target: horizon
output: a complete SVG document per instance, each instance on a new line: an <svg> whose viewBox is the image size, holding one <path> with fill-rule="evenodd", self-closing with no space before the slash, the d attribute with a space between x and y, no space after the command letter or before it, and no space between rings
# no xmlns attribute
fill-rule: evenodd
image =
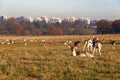
<svg viewBox="0 0 120 80"><path fill-rule="evenodd" d="M44 16L51 17L61 17L59 18L71 17L73 16L77 18L82 17L88 18L90 19L94 19L98 20L103 19L111 20L120 19L120 4L119 6L120 1L118 0L106 0L102 1L98 0L91 0L93 1L87 0L56 0L38 0L24 0L26 1L20 0L1 0L0 3L0 10L1 8L0 15L1 15L5 14L6 16L11 17L27 16L27 17L31 16L32 18Z"/></svg>

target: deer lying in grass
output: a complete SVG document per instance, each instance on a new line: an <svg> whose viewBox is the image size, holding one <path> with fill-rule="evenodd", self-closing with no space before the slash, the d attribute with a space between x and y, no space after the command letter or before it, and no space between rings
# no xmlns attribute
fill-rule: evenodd
<svg viewBox="0 0 120 80"><path fill-rule="evenodd" d="M70 47L72 48L70 48L73 56L78 56L85 57L89 57L93 58L95 56L93 55L88 52L81 52L77 51L77 48L80 43L80 41L76 41L73 46Z"/></svg>
<svg viewBox="0 0 120 80"><path fill-rule="evenodd" d="M73 46L70 47L71 51L73 56L77 56L77 48L80 43L80 41L76 41Z"/></svg>
<svg viewBox="0 0 120 80"><path fill-rule="evenodd" d="M93 38L93 55L96 51L96 54L98 52L101 56L101 52L102 44L98 39L99 38Z"/></svg>
<svg viewBox="0 0 120 80"><path fill-rule="evenodd" d="M3 45L5 44L9 45L14 43L14 42L11 38L10 40L8 39L4 40L0 43Z"/></svg>

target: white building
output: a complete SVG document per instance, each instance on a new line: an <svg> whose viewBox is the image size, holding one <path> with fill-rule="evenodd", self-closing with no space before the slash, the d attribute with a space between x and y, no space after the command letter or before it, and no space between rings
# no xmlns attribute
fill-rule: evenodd
<svg viewBox="0 0 120 80"><path fill-rule="evenodd" d="M43 22L44 20L47 24L49 20L47 16L42 16L41 18Z"/></svg>
<svg viewBox="0 0 120 80"><path fill-rule="evenodd" d="M33 22L33 18L30 16L31 17L26 17L23 16L15 18L18 19L16 20L20 22L24 21L28 21Z"/></svg>
<svg viewBox="0 0 120 80"><path fill-rule="evenodd" d="M33 22L33 18L30 16L31 17L27 17L26 16L25 21L28 21Z"/></svg>
<svg viewBox="0 0 120 80"><path fill-rule="evenodd" d="M33 20L37 22L37 21L41 21L43 20L39 17L37 17Z"/></svg>
<svg viewBox="0 0 120 80"><path fill-rule="evenodd" d="M73 22L77 19L73 16L74 17L66 17L64 20L64 21Z"/></svg>
<svg viewBox="0 0 120 80"><path fill-rule="evenodd" d="M80 18L78 18L78 20L83 21L86 19L83 17Z"/></svg>
<svg viewBox="0 0 120 80"><path fill-rule="evenodd" d="M83 22L86 22L89 26L90 22L90 20L91 19L82 17L77 19Z"/></svg>
<svg viewBox="0 0 120 80"><path fill-rule="evenodd" d="M89 18L85 18L86 23L89 24L90 24L90 19Z"/></svg>
<svg viewBox="0 0 120 80"><path fill-rule="evenodd" d="M49 21L49 23L54 23L58 22L61 23L62 21L62 19L58 17L59 18L53 17L51 17Z"/></svg>

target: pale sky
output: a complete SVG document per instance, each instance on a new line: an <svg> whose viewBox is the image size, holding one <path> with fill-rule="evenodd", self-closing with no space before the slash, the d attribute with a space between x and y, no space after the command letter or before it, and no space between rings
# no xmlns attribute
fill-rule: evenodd
<svg viewBox="0 0 120 80"><path fill-rule="evenodd" d="M86 17L92 19L120 19L120 0L0 0L0 15L2 15L4 14L9 17L28 16L26 17L32 16L30 17L34 17L32 18L37 17L46 16L51 17L55 16L56 17L60 17L62 18L74 16L77 17Z"/></svg>

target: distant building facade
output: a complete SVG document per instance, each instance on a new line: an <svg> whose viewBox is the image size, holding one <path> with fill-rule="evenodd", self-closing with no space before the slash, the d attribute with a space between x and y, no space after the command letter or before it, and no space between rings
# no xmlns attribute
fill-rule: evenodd
<svg viewBox="0 0 120 80"><path fill-rule="evenodd" d="M67 17L63 20L69 22L74 22L76 19L74 16L72 17Z"/></svg>
<svg viewBox="0 0 120 80"><path fill-rule="evenodd" d="M41 21L43 20L39 17L37 17L32 21L38 22L36 21Z"/></svg>
<svg viewBox="0 0 120 80"><path fill-rule="evenodd" d="M47 24L49 20L47 16L43 16L42 15L41 20L46 22Z"/></svg>
<svg viewBox="0 0 120 80"><path fill-rule="evenodd" d="M24 22L28 21L31 22L36 21L34 22L41 21L45 21L47 23L58 23L56 22L61 23L63 22L61 21L64 21L71 22L71 23L76 21L77 20L78 20L88 25L90 25L92 22L92 24L96 21L92 21L88 18L80 17L82 18L75 18L74 16L70 17L65 17L67 18L62 19L59 17L53 17L49 18L46 16L39 17L33 18L30 16L31 17L26 17L23 16L15 18L17 19L17 21L21 22L22 21L26 21ZM7 16L0 16L0 21L3 20L7 20L8 19Z"/></svg>
<svg viewBox="0 0 120 80"><path fill-rule="evenodd" d="M31 17L27 17L26 16L25 21L33 22L33 18L30 16Z"/></svg>
<svg viewBox="0 0 120 80"><path fill-rule="evenodd" d="M62 19L61 18L51 17L49 21L49 23L58 23L56 22L61 23L62 21Z"/></svg>
<svg viewBox="0 0 120 80"><path fill-rule="evenodd" d="M80 20L82 22L87 22L85 23L89 25L91 21L89 20L91 19L87 18L82 17L77 19Z"/></svg>

